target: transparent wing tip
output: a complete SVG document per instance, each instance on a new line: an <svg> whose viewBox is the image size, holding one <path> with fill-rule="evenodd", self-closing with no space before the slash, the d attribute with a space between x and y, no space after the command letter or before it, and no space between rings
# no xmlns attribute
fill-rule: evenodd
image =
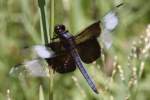
<svg viewBox="0 0 150 100"><path fill-rule="evenodd" d="M22 67L19 67L23 65L22 64L18 64L16 65L10 69L9 74L10 76L15 77L19 76L20 73L24 71L23 70Z"/></svg>
<svg viewBox="0 0 150 100"><path fill-rule="evenodd" d="M112 46L112 36L109 31L104 30L101 35L101 39L103 43L105 48L108 49Z"/></svg>
<svg viewBox="0 0 150 100"><path fill-rule="evenodd" d="M49 77L49 71L46 65L45 67L44 64L40 63L39 60L31 60L33 61L29 61L22 63L24 64L17 64L16 66L12 67L9 73L10 76L15 77L19 77L21 75L35 77Z"/></svg>
<svg viewBox="0 0 150 100"><path fill-rule="evenodd" d="M46 62L38 60L31 60L33 61L29 61L24 63L26 68L30 74L31 75L37 77L48 77L49 75L49 70L47 66Z"/></svg>

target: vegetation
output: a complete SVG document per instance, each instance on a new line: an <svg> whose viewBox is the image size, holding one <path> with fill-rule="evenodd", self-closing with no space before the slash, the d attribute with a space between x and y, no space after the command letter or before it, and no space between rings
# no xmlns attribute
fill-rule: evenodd
<svg viewBox="0 0 150 100"><path fill-rule="evenodd" d="M66 25L68 30L75 35L77 33L81 30L95 21L103 18L104 15L121 2L124 2L124 5L116 10L119 17L119 24L117 28L111 33L112 35L113 43L110 49L103 48L101 58L92 64L86 65L88 70L90 74L93 78L96 84L100 94L94 94L87 84L78 69L75 72L62 75L55 73L56 74L51 73L51 78L42 78L28 77L21 75L18 77L12 77L9 73L10 70L14 65L23 61L23 58L20 52L24 47L28 47L37 44L42 44L41 34L40 27L40 17L38 5L36 0L0 0L0 68L0 100L47 100L52 99L52 94L54 100L150 100L150 66L150 7L150 1L146 0L125 0L127 1L105 0L55 0L54 19L50 17L51 14L50 9L51 7L50 0L46 0L47 5L47 9L48 23L49 25L62 23ZM52 29L50 27L50 32L51 34Z"/></svg>

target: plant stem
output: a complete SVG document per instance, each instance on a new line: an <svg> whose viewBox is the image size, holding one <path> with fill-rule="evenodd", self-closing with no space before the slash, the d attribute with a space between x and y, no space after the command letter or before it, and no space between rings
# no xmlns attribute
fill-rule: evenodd
<svg viewBox="0 0 150 100"><path fill-rule="evenodd" d="M38 2L41 14L42 28L40 29L44 30L40 33L42 33L42 39L44 39L44 44L47 44L52 41L49 41L49 38L51 40L53 35L54 21L54 0L50 0L50 35L49 32L47 29L48 29L47 25L48 26L46 19L46 15L45 8L46 3L45 0L38 0ZM53 96L53 79L54 75L52 74L54 74L50 68L49 69L49 75L50 73L49 82L49 100L53 100L54 99Z"/></svg>
<svg viewBox="0 0 150 100"><path fill-rule="evenodd" d="M50 0L50 43L52 38L53 38L54 26L54 0ZM50 77L49 78L49 85L50 83L49 92L49 100L54 100L54 96L53 98L54 93L53 86L54 86L53 81L54 83L54 75L53 70L49 68Z"/></svg>
<svg viewBox="0 0 150 100"><path fill-rule="evenodd" d="M54 29L54 13L55 15L54 10L54 0L50 0L50 41L52 39L54 34L53 35Z"/></svg>
<svg viewBox="0 0 150 100"><path fill-rule="evenodd" d="M40 9L41 16L41 20L42 26L41 24L42 29L41 27L42 31L41 34L42 32L42 36L44 39L44 44L48 44L49 40L49 34L47 33L49 33L47 29L47 23L46 19L45 6L45 0L38 0L38 5Z"/></svg>

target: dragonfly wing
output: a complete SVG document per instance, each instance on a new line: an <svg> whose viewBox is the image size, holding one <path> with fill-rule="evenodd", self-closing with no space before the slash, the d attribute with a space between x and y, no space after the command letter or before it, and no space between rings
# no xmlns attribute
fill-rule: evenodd
<svg viewBox="0 0 150 100"><path fill-rule="evenodd" d="M112 43L112 33L111 35L110 31L106 30L104 30L101 35L101 39L105 47L108 49L111 47Z"/></svg>
<svg viewBox="0 0 150 100"><path fill-rule="evenodd" d="M100 21L98 21L88 27L83 31L79 34L75 36L75 40L76 44L79 44L86 41L87 40L91 39L92 38L97 38L100 34L101 32Z"/></svg>
<svg viewBox="0 0 150 100"><path fill-rule="evenodd" d="M53 51L51 47L48 47L44 45L36 45L28 48L26 48L21 51L21 55L23 55L24 59L29 59L42 58L43 59L48 58L52 58L56 56L55 52Z"/></svg>
<svg viewBox="0 0 150 100"><path fill-rule="evenodd" d="M62 74L65 73L74 71L76 68L76 66L74 60L70 54L71 53L65 52L67 53L64 53L52 59L46 59L48 63L52 68L53 70L57 72Z"/></svg>
<svg viewBox="0 0 150 100"><path fill-rule="evenodd" d="M100 46L97 40L97 38L101 33L100 21L98 21L88 27L83 31L79 34L75 36L75 41L77 49L81 58L83 62L88 63L90 63L94 61L99 57L100 57Z"/></svg>
<svg viewBox="0 0 150 100"><path fill-rule="evenodd" d="M44 69L48 69L46 60L44 59L48 58L51 59L55 57L56 55L56 54L52 49L51 47L48 47L44 45L37 45L27 48L23 49L20 54L22 59L23 59L23 63L17 65L10 70L10 74L12 75L16 75L16 76L20 74L24 74L28 75L29 73L29 76L41 77L48 76L47 70Z"/></svg>
<svg viewBox="0 0 150 100"><path fill-rule="evenodd" d="M106 14L103 18L103 19L102 23L105 30L107 30L111 31L116 28L116 27L118 24L118 18L116 14L116 12L112 11L110 11L110 12Z"/></svg>
<svg viewBox="0 0 150 100"><path fill-rule="evenodd" d="M31 75L29 76L41 77L46 76L48 75L47 70L48 72L48 66L53 67L51 68L60 73L62 73L69 72L75 70L76 67L72 59L69 55L68 52L66 52L61 43L58 41L59 42L54 42L44 45L36 45L30 48L25 48L27 49L23 50L21 54L25 55L24 56L24 62L20 64L17 65L11 69L10 73L15 75L16 74L21 74L23 73ZM69 67L72 66L74 67Z"/></svg>
<svg viewBox="0 0 150 100"><path fill-rule="evenodd" d="M82 61L85 63L91 63L97 59L101 56L101 48L96 38L92 38L84 42L77 45L76 44L77 49Z"/></svg>
<svg viewBox="0 0 150 100"><path fill-rule="evenodd" d="M118 17L115 11L110 11L110 12L106 14L103 18L102 23L103 31L101 37L101 39L104 45L107 49L111 47L112 43L112 37L111 32L117 27L118 23Z"/></svg>
<svg viewBox="0 0 150 100"><path fill-rule="evenodd" d="M44 61L46 60L39 59L35 59L30 61L25 61L24 63L20 64L17 65L11 68L10 73L11 76L19 76L21 74L25 74L26 76L41 77L48 77L49 75L48 70L48 66L46 62Z"/></svg>
<svg viewBox="0 0 150 100"><path fill-rule="evenodd" d="M35 51L36 54L41 58L50 58L56 56L54 51L49 47L47 47L43 45L35 45L37 46L33 46L32 50L33 48L33 53Z"/></svg>
<svg viewBox="0 0 150 100"><path fill-rule="evenodd" d="M52 58L54 59L48 58L46 59L48 63L52 68L53 69L55 69L53 70L59 73L65 73L74 71L76 68L74 61L69 52L67 51L66 50L62 44L60 43L62 42L54 42L49 44L48 44L45 46L52 48L53 51L55 51L56 56Z"/></svg>

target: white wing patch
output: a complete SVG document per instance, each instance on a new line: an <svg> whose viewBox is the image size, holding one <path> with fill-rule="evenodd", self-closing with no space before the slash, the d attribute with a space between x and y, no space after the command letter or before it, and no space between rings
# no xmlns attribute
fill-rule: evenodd
<svg viewBox="0 0 150 100"><path fill-rule="evenodd" d="M55 53L50 49L52 48L48 48L42 45L37 45L33 47L34 51L36 52L39 57L44 58L48 58L53 57Z"/></svg>
<svg viewBox="0 0 150 100"><path fill-rule="evenodd" d="M110 12L104 16L103 20L104 28L107 30L112 31L118 24L118 16L117 18L116 13L111 11L112 12Z"/></svg>

